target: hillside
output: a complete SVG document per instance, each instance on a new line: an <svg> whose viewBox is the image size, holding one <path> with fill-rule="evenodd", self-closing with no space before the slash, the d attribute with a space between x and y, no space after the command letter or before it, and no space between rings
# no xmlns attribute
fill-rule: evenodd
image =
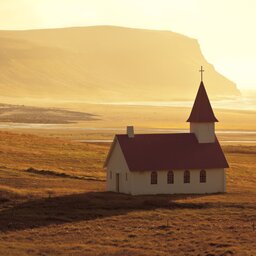
<svg viewBox="0 0 256 256"><path fill-rule="evenodd" d="M66 100L100 101L155 100L165 100L194 98L199 82L199 76L198 69L202 64L205 69L205 82L209 93L211 97L239 95L239 92L234 83L215 71L214 67L206 61L200 50L198 41L176 33L165 31L157 31L105 26L91 27L20 31L0 31L0 95L4 97L22 98L20 97Z"/></svg>

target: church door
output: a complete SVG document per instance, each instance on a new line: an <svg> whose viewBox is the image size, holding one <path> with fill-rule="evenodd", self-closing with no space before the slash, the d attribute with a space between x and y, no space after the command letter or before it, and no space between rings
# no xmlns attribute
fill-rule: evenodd
<svg viewBox="0 0 256 256"><path fill-rule="evenodd" d="M116 173L116 192L119 192L119 180L120 176L119 173Z"/></svg>

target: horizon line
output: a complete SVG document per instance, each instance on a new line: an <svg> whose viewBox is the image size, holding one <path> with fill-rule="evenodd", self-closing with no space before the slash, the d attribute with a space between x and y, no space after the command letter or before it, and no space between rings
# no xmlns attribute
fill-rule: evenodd
<svg viewBox="0 0 256 256"><path fill-rule="evenodd" d="M100 24L96 24L98 25L74 25L68 26L44 27L32 28L10 29L6 29L0 28L0 31L26 31L41 30L45 30L64 29L86 28L95 27L105 27L124 28L129 29L142 30L157 31L170 32L182 35L197 40L197 39L186 35L180 32L177 32L170 29L158 28L148 28L137 26L134 27L122 25Z"/></svg>

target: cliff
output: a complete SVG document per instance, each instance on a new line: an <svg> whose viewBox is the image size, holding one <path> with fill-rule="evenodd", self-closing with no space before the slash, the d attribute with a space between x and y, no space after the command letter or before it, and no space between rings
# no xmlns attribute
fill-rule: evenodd
<svg viewBox="0 0 256 256"><path fill-rule="evenodd" d="M231 96L240 94L234 83L217 72L212 65L208 63L202 54L197 40L175 33L167 31L158 31L106 26L20 31L0 31L0 96L36 98L46 98L64 100L102 101L147 101L152 100L163 101L175 99L194 99L200 80L199 68L202 64L205 70L204 79L207 91L211 98L222 96Z"/></svg>

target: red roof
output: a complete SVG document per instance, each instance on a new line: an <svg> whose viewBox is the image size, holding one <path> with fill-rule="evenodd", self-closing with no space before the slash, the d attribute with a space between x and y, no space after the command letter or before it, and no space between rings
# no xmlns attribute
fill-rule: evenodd
<svg viewBox="0 0 256 256"><path fill-rule="evenodd" d="M182 133L180 134L136 134L134 138L130 138L126 135L116 135L116 138L113 143L118 141L120 145L130 171L146 171L180 169L200 169L223 168L227 168L228 164L226 160L217 138L214 143L198 143L196 136L192 133Z"/></svg>
<svg viewBox="0 0 256 256"><path fill-rule="evenodd" d="M207 93L204 86L203 82L201 82L197 94L191 113L187 121L188 122L218 122L217 118L215 116L210 103Z"/></svg>

